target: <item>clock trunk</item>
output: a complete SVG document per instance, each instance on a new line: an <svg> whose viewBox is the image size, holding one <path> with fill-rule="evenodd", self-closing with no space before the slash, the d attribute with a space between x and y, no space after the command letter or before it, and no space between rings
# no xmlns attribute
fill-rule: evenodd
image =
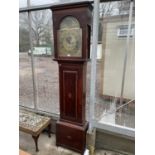
<svg viewBox="0 0 155 155"><path fill-rule="evenodd" d="M77 62L59 62L59 73L60 93L60 120L63 121L70 122L74 124L81 125L81 126L84 125L85 121L85 113L86 93L86 62L81 63Z"/></svg>

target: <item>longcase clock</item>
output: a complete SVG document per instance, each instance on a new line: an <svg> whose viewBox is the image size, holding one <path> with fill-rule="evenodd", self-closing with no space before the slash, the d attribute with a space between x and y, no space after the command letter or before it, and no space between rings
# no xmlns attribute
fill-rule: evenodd
<svg viewBox="0 0 155 155"><path fill-rule="evenodd" d="M85 119L85 114L86 92L86 76L87 62L90 56L90 36L91 28L92 12L91 14L92 9L92 5L88 2L79 3L60 5L54 6L51 8L53 13L53 25L54 39L55 59L58 63L59 67L59 73L60 107L60 118L56 125L56 145L61 146L74 150L83 154L85 149L86 141L86 134L88 127L88 123Z"/></svg>

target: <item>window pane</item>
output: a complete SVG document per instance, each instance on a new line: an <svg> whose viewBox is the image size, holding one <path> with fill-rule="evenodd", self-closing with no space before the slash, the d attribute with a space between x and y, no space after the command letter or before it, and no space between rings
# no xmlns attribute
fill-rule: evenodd
<svg viewBox="0 0 155 155"><path fill-rule="evenodd" d="M32 16L33 42L33 54L34 62L35 78L37 90L36 89L37 99L37 107L39 110L48 112L53 113L59 113L59 89L58 66L57 62L53 61L54 46L53 39L53 31L52 26L53 28L52 21L52 14L51 10L45 10L41 11L38 11L32 12Z"/></svg>
<svg viewBox="0 0 155 155"><path fill-rule="evenodd" d="M19 0L19 8L27 7L27 0Z"/></svg>
<svg viewBox="0 0 155 155"><path fill-rule="evenodd" d="M96 87L96 101L95 116L99 123L107 123L129 127L134 128L134 86L134 36L130 37L129 47L127 44L128 25L129 19L129 9L130 5L129 1L120 2L102 3L105 5L102 8L103 13L100 19L102 23L102 48L100 51L100 44L98 44L97 61ZM127 65L124 64L125 58L125 53L127 50ZM127 28L119 32L119 35L118 34L118 28ZM123 74L125 73L125 81L123 79ZM134 25L134 19L131 24ZM118 36L120 35L123 35L123 37ZM116 110L120 108L122 110ZM124 71L124 65L125 67L125 72ZM130 47L127 49L125 48Z"/></svg>
<svg viewBox="0 0 155 155"><path fill-rule="evenodd" d="M20 105L31 108L35 107L34 106L33 102L34 100L33 91L32 74L31 61L31 57L28 53L29 49L30 49L29 38L28 21L28 14L26 13L22 13L21 15L20 13L19 19L20 23L19 24L19 101Z"/></svg>
<svg viewBox="0 0 155 155"><path fill-rule="evenodd" d="M132 38L130 38L129 43L128 53L127 58L127 62L125 76L124 85L124 89L123 94L124 102L121 108L121 104L119 109L118 107L119 110L116 111L116 123L120 125L129 127L134 128L135 128L135 49L135 40L134 31L133 34ZM134 24L134 20L135 16L133 14L132 21L131 29Z"/></svg>

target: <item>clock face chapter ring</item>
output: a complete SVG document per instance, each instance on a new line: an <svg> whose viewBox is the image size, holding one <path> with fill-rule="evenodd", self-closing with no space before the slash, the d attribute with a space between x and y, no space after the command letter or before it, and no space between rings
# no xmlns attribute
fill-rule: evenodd
<svg viewBox="0 0 155 155"><path fill-rule="evenodd" d="M73 35L72 34L70 31L68 31L63 41L63 45L66 51L70 52L74 52L72 51L75 50L78 43L78 41L77 41L75 36Z"/></svg>

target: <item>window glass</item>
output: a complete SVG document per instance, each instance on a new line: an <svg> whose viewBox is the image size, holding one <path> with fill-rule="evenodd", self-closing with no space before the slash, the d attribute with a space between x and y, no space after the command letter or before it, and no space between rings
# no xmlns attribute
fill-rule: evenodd
<svg viewBox="0 0 155 155"><path fill-rule="evenodd" d="M134 58L134 11L132 17L131 28L128 46L127 45L129 17L129 13L130 1L118 2L100 3L100 11L99 40L97 48L97 60L96 89L95 118L100 123L111 123L117 125L134 128L135 95L134 86L134 73L135 69ZM33 80L35 80L36 86L36 98L37 108L42 111L59 114L59 83L58 66L57 62L53 61L53 57L54 51L52 15L51 10L44 10L40 11L36 11L32 12L32 34L33 50L34 72L34 76L32 76L32 60L29 41L28 17L27 13L20 13L19 34L19 50L20 48L19 58L20 82L19 80L20 88L20 105L27 107L34 108L33 84ZM88 114L90 94L90 79L91 63L88 61L87 70L87 82L86 115L88 121ZM74 18L68 17L61 23L61 28L65 28L67 22L67 25L79 27L79 22ZM31 4L39 5L49 3L68 2L70 1L63 1L59 0L51 1L50 0L40 1L31 0ZM125 54L127 50L127 54L126 65L124 64ZM26 0L21 3L26 4ZM123 75L125 76L123 81Z"/></svg>
<svg viewBox="0 0 155 155"><path fill-rule="evenodd" d="M27 0L19 0L19 8L27 7Z"/></svg>
<svg viewBox="0 0 155 155"><path fill-rule="evenodd" d="M33 34L32 32L33 44L33 53L34 65L35 75L36 87L37 103L37 107L39 110L58 114L59 112L59 82L58 69L58 65L56 61L53 61L54 48L53 35L52 13L51 10L43 10L41 11L36 11L32 12L32 26Z"/></svg>
<svg viewBox="0 0 155 155"><path fill-rule="evenodd" d="M96 92L95 115L96 118L99 123L105 123L124 126L134 128L134 103L135 105L134 97L135 99L134 92L135 94L134 87L134 35L133 31L134 31L133 27L134 23L134 16L133 14L131 25L131 31L129 41L127 44L127 39L129 20L129 11L130 5L129 1L122 1L124 2L119 2L103 3L102 12L102 16L100 16L100 22L102 22L102 45L101 49L99 48L100 44L98 44L97 59L97 63L96 86ZM126 57L127 52L127 59Z"/></svg>
<svg viewBox="0 0 155 155"><path fill-rule="evenodd" d="M127 37L128 33L128 25L120 25L117 30L117 36L120 37ZM130 37L133 37L134 33L134 24L131 25L130 35L129 33Z"/></svg>
<svg viewBox="0 0 155 155"><path fill-rule="evenodd" d="M28 14L26 13L21 13L19 17L19 104L26 107L33 108L34 106L33 86L32 72L31 61L31 56L30 56L28 51L30 50L29 32L28 25Z"/></svg>

